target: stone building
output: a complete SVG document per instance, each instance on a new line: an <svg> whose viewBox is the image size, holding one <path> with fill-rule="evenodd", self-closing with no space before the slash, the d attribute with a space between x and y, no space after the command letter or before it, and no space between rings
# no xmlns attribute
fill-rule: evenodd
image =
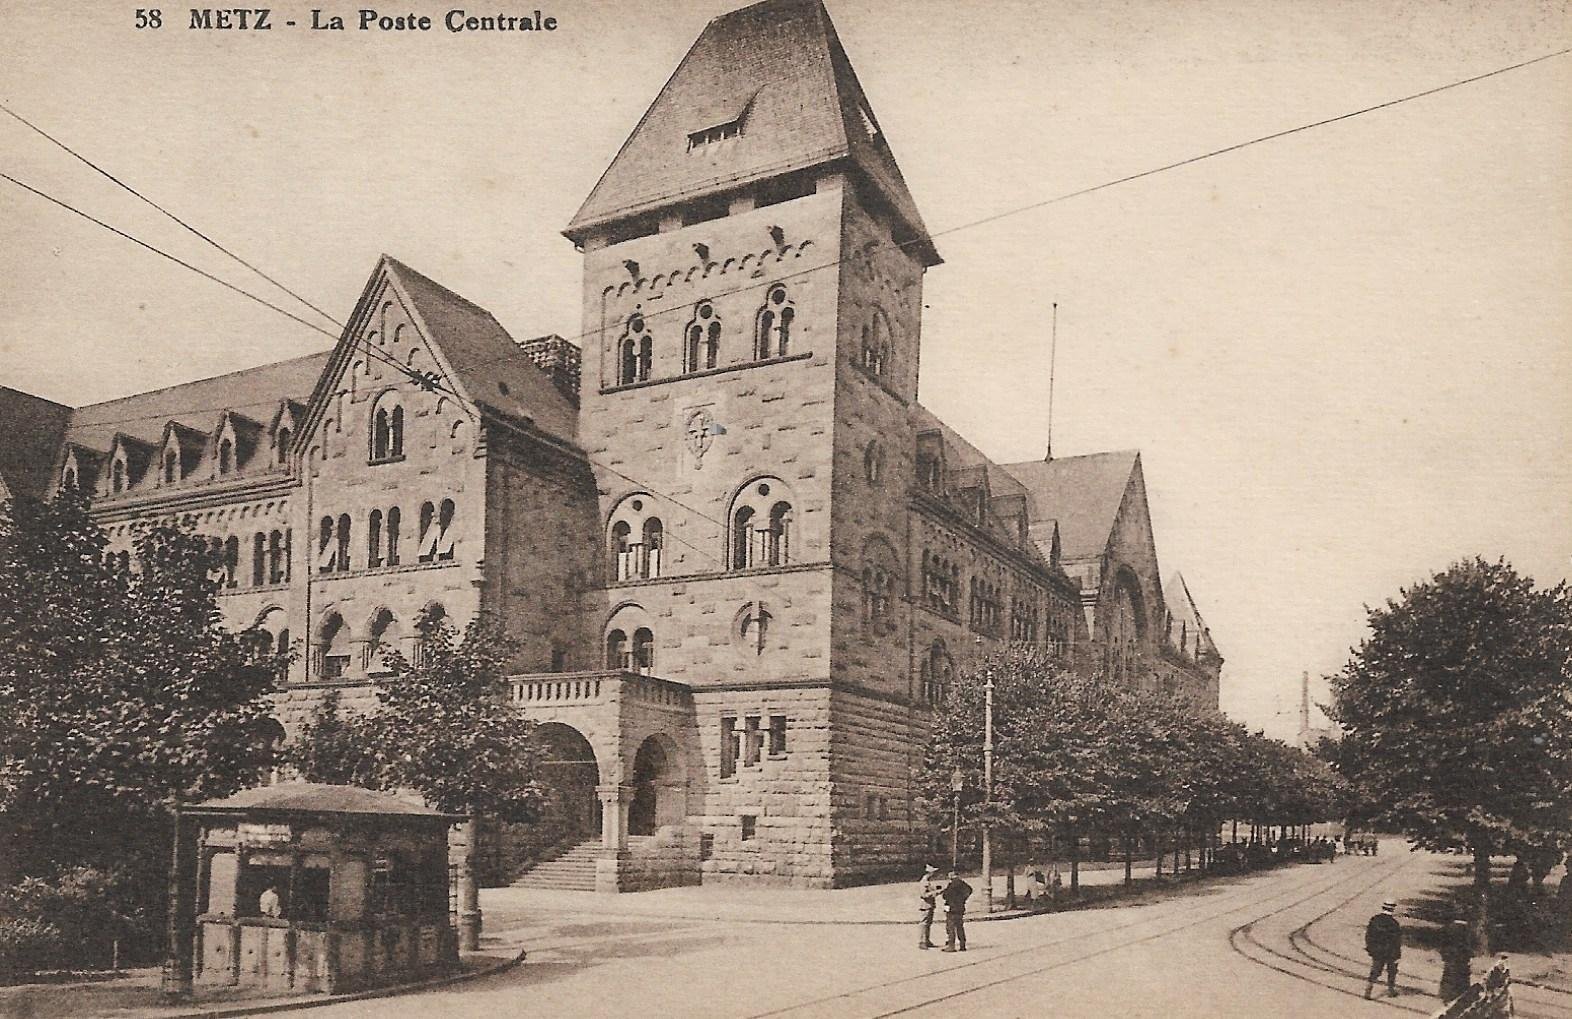
<svg viewBox="0 0 1572 1019"><path fill-rule="evenodd" d="M490 314L389 256L381 258L333 351L73 410L0 391L0 423L23 412L48 423L48 483L85 488L121 556L138 521L189 514L224 552L225 616L298 653L277 700L284 729L298 727L326 688L367 699L390 647L417 654L413 622L425 612L463 623L482 612L503 623L523 646L511 696L539 724L565 804L553 830L566 847L561 879L613 890L727 879L829 887L910 865L924 843L911 792L933 704L968 660L1016 641L1103 662L1115 676L1187 689L1215 709L1219 657L1182 582L1164 595L1137 453L1113 453L1011 465L995 463L918 403L923 273L941 263L888 144L820 0L766 0L709 23L563 233L583 252L583 337L578 347L554 335L517 343Z"/></svg>

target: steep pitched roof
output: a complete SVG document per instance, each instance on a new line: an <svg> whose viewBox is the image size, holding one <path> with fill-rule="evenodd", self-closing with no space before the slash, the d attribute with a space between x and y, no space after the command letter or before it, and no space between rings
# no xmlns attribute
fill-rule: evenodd
<svg viewBox="0 0 1572 1019"><path fill-rule="evenodd" d="M0 443L0 488L10 495L40 497L48 490L57 453L64 438L71 414L69 407L0 385L0 433L6 437Z"/></svg>
<svg viewBox="0 0 1572 1019"><path fill-rule="evenodd" d="M915 252L932 266L940 260L821 0L765 0L711 20L669 79L563 233L577 242L592 228L669 205L840 160L848 160L875 184L915 242ZM721 146L689 152L689 136L735 122L741 133Z"/></svg>
<svg viewBox="0 0 1572 1019"><path fill-rule="evenodd" d="M438 347L468 397L499 412L531 420L541 430L570 441L576 435L577 413L573 405L489 312L390 256L384 255L381 262L413 305L412 309L429 333L428 340Z"/></svg>
<svg viewBox="0 0 1572 1019"><path fill-rule="evenodd" d="M1187 637L1196 637L1195 646L1198 654L1218 654L1217 648L1182 575L1175 572L1164 585L1164 592L1169 612L1175 624L1184 623Z"/></svg>
<svg viewBox="0 0 1572 1019"><path fill-rule="evenodd" d="M1107 545L1125 492L1139 461L1139 451L1123 450L1043 461L1033 461L1004 466L1029 492L1032 522L1051 518L1058 522L1063 557L1067 560L1085 559L1101 554Z"/></svg>
<svg viewBox="0 0 1572 1019"><path fill-rule="evenodd" d="M152 444L160 444L169 421L208 436L220 414L226 409L248 409L247 417L259 417L285 397L301 399L310 394L329 358L329 351L322 352L77 408L72 414L66 440L91 449L108 450L118 432Z"/></svg>

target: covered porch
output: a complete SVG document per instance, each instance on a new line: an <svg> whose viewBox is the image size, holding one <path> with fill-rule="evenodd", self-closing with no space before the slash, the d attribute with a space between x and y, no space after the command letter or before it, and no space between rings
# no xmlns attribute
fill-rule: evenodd
<svg viewBox="0 0 1572 1019"><path fill-rule="evenodd" d="M573 866L593 866L593 888L606 893L699 883L700 847L697 830L687 822L703 801L704 770L690 688L684 684L637 672L606 670L588 672L517 675L510 680L510 700L534 722L544 751L543 775L552 792L551 816L542 820L560 832L557 847Z"/></svg>

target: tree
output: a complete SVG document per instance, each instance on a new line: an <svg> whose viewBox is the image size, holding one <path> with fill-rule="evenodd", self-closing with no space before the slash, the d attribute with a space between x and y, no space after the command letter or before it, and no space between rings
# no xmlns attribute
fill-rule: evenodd
<svg viewBox="0 0 1572 1019"><path fill-rule="evenodd" d="M1462 561L1368 613L1370 633L1333 680L1333 715L1345 732L1336 763L1382 822L1396 826L1422 848L1472 850L1480 906L1475 925L1483 941L1492 853L1537 847L1564 848L1572 842L1572 710L1572 600L1564 583L1543 591L1504 562Z"/></svg>
<svg viewBox="0 0 1572 1019"><path fill-rule="evenodd" d="M157 903L168 858L170 802L225 795L255 783L272 763L268 695L274 685L278 659L262 652L249 634L231 632L220 624L218 556L186 523L144 527L135 538L137 570L121 571L104 555L106 540L88 513L87 500L72 492L47 503L22 498L7 504L0 537L0 808L14 871L48 878L74 866L131 867L144 900Z"/></svg>
<svg viewBox="0 0 1572 1019"><path fill-rule="evenodd" d="M530 738L531 724L508 702L506 679L513 646L486 620L473 621L461 637L445 620L427 618L419 621L420 650L413 662L392 649L383 653L391 674L376 686L377 707L365 714L345 718L335 695L325 696L311 722L285 750L285 760L307 779L360 785L375 789L419 791L434 808L455 813L476 814L502 822L531 820L543 796L537 777L537 756Z"/></svg>

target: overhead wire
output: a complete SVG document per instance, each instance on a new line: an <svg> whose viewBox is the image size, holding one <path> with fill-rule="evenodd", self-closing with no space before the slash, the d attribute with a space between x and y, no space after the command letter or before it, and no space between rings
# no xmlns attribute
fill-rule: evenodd
<svg viewBox="0 0 1572 1019"><path fill-rule="evenodd" d="M1570 47L1361 108L1259 136L1154 167L1008 209L910 239L877 244L858 253L863 259L880 250L901 250L1076 198L1167 172L1257 145L1355 118L1514 71L1571 53ZM341 337L279 306L109 224L2 171L1 178L236 293L339 342ZM143 201L328 320L343 325L314 304L7 107L0 102L0 109ZM433 374L421 373L392 359L361 339L355 341L367 354L397 369L419 387L451 396L474 417L478 410L469 397L443 385ZM836 267L848 259L842 255L820 264L708 295L711 300L759 289ZM655 493L724 530L726 524L666 494ZM519 356L512 353L467 364L463 370L472 371ZM650 488L646 483L589 456L589 461L635 484ZM674 307L642 313L646 320L686 310ZM599 335L600 330L586 330L569 338L580 340Z"/></svg>

